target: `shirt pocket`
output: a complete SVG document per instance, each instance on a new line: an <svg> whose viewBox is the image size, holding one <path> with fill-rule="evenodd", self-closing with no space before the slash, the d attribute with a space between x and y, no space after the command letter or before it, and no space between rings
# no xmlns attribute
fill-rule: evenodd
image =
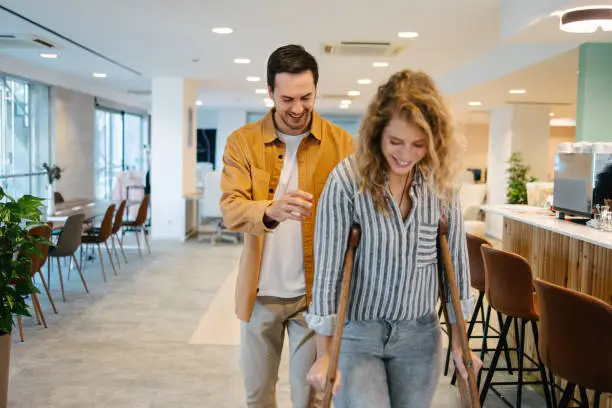
<svg viewBox="0 0 612 408"><path fill-rule="evenodd" d="M421 223L418 227L417 249L416 260L416 267L422 267L437 263L437 246L438 226L437 224Z"/></svg>
<svg viewBox="0 0 612 408"><path fill-rule="evenodd" d="M270 175L267 171L253 167L251 170L252 186L252 196L254 201L267 200L270 194L269 189Z"/></svg>

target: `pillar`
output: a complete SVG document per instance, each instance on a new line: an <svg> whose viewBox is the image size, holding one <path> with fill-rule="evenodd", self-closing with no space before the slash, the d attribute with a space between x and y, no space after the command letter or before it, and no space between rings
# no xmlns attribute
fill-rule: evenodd
<svg viewBox="0 0 612 408"><path fill-rule="evenodd" d="M222 161L226 143L229 136L236 130L246 124L247 116L246 110L242 109L227 108L225 109L219 109L218 113L217 124L216 142L215 165L215 170L222 170L223 165L223 161Z"/></svg>
<svg viewBox="0 0 612 408"><path fill-rule="evenodd" d="M150 174L151 192L151 232L154 239L163 239L184 240L193 226L194 202L186 202L184 195L196 192L196 111L195 104L198 86L196 81L182 78L154 78L152 82L151 154L151 170Z"/></svg>
<svg viewBox="0 0 612 408"><path fill-rule="evenodd" d="M576 116L576 141L612 141L612 43L585 43L580 46L579 51L578 94Z"/></svg>
<svg viewBox="0 0 612 408"><path fill-rule="evenodd" d="M513 152L520 152L524 163L532 168L527 175L535 177L540 181L548 181L548 155L550 132L549 106L517 105L507 105L494 109L490 114L487 180L488 200L488 205L499 205L507 203L506 193L507 189L507 162ZM494 214L487 214L487 234L500 240L503 233L503 218Z"/></svg>

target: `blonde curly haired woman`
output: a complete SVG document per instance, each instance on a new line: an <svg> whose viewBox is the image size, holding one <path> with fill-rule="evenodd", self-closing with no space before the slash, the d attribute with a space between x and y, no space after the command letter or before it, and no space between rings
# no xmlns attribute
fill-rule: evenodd
<svg viewBox="0 0 612 408"><path fill-rule="evenodd" d="M449 223L449 243L465 318L473 311L463 218L454 185L455 174L459 174L457 156L460 144L454 131L450 113L432 79L425 73L405 70L395 74L379 88L362 123L356 154L344 160L330 174L318 205L315 238L315 278L312 304L306 317L309 327L317 333L317 360L308 374L309 383L322 390L329 365L329 352L337 321L336 314L343 260L349 231L353 223L361 225L361 240L356 255L339 360L339 371L334 388L334 407L339 408L375 408L430 407L440 377L442 349L441 330L436 311L438 282L437 226L443 211ZM453 359L461 375L467 377L458 342L453 342ZM473 354L473 363L477 370L482 366L480 360Z"/></svg>

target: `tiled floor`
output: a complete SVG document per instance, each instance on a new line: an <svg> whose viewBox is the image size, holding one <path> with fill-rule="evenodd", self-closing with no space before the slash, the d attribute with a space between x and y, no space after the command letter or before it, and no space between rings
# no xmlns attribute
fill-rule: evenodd
<svg viewBox="0 0 612 408"><path fill-rule="evenodd" d="M9 400L10 408L75 408L89 407L138 408L245 407L238 361L238 323L233 314L233 286L240 247L229 244L185 243L154 242L153 254L139 258L137 252L128 252L129 265L123 264L118 276L113 276L111 268L107 266L108 282L104 285L97 264L88 263L85 272L91 294L85 295L75 272L66 284L67 302L62 302L57 280L52 281L52 291L60 314L54 315L44 295L40 297L50 327L46 329L35 325L34 319L25 318L25 343L20 343L16 331L13 340L12 372ZM449 378L441 377L434 407L457 407L456 389L448 385ZM278 389L279 408L290 407L287 378L287 359L282 364ZM544 407L543 403L535 393L527 392L525 408ZM487 400L487 408L504 406L494 395Z"/></svg>

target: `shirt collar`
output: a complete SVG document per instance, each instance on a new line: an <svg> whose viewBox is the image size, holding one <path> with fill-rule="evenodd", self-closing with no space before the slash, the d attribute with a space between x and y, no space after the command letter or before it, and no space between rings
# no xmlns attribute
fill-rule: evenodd
<svg viewBox="0 0 612 408"><path fill-rule="evenodd" d="M278 137L274 121L274 115L275 109L273 108L263 117L263 131L264 143L270 143L275 141ZM321 141L322 139L323 120L315 110L313 110L312 115L310 129L310 134L318 140Z"/></svg>

